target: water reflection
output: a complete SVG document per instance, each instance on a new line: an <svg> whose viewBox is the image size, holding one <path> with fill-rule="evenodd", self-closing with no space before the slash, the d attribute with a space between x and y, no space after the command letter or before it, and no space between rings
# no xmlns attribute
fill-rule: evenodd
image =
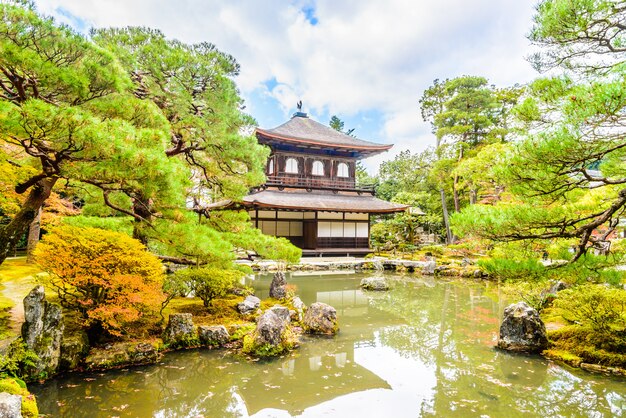
<svg viewBox="0 0 626 418"><path fill-rule="evenodd" d="M564 369L539 357L512 355L493 349L500 315L504 306L497 287L459 282L438 282L430 278L395 281L391 292L365 294L358 289L359 275L307 275L288 278L306 304L322 300L338 309L341 331L335 339L305 337L301 348L292 354L270 362L246 362L221 351L192 351L169 354L161 365L97 375L72 375L35 388L42 412L55 416L82 417L126 416L131 417L239 417L340 416L383 417L393 413L393 417L440 416L568 416L601 417L623 416L626 405L626 382ZM261 296L266 296L271 278L264 277L253 281Z"/></svg>

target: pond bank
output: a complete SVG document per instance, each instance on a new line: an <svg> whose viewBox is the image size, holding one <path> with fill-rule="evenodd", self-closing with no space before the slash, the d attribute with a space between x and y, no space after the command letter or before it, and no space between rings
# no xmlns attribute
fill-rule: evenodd
<svg viewBox="0 0 626 418"><path fill-rule="evenodd" d="M377 257L365 258L346 257L318 258L310 257L301 259L300 263L286 265L273 261L240 261L241 264L247 265L257 272L264 273L277 271L283 267L288 271L374 271L390 271L419 273L423 275L451 276L483 278L487 276L475 265L474 261L466 258L459 260L452 260L430 256L423 260L408 260L400 258Z"/></svg>

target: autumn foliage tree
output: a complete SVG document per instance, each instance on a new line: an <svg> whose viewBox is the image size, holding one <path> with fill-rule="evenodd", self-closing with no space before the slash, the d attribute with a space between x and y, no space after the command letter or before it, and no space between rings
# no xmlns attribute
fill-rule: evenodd
<svg viewBox="0 0 626 418"><path fill-rule="evenodd" d="M161 263L156 256L150 254L140 242L124 234L93 228L81 228L64 225L56 228L41 241L35 252L37 261L50 275L46 284L56 291L60 302L64 307L76 310L81 313L86 325L95 330L102 329L113 336L120 337L132 330L136 332L158 313L164 297L162 290L164 276Z"/></svg>

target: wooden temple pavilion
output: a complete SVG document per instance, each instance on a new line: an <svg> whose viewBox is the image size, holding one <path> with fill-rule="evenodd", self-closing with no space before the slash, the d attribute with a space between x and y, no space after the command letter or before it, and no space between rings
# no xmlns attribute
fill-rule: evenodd
<svg viewBox="0 0 626 418"><path fill-rule="evenodd" d="M248 209L252 221L263 233L289 239L293 244L303 249L303 255L342 254L356 255L369 253L370 215L405 211L408 207L375 198L373 188L356 185L356 165L358 160L389 150L393 145L376 144L344 134L309 118L305 112L297 111L289 121L273 129L256 129L256 137L260 143L268 146L271 150L266 169L267 183L244 198L243 203Z"/></svg>

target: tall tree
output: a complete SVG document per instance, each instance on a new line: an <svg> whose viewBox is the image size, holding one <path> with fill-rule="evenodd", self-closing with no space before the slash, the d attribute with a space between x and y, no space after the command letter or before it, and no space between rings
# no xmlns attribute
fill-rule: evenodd
<svg viewBox="0 0 626 418"><path fill-rule="evenodd" d="M92 37L97 44L113 52L120 60L133 82L134 94L138 99L154 102L169 121L169 146L165 153L167 157L181 160L193 171L194 193L191 197L196 211L204 214L204 204L224 199L239 200L254 186L264 182L263 168L268 155L267 149L259 145L254 137L249 134L254 121L242 112L242 100L232 78L238 74L239 66L233 57L218 50L210 43L189 44L167 39L160 31L144 28L131 27L122 29L103 29L92 31ZM144 196L135 202L133 208L137 221L134 235L146 243L149 237L141 225L163 208L154 208L149 196Z"/></svg>
<svg viewBox="0 0 626 418"><path fill-rule="evenodd" d="M500 167L512 194L511 202L493 207L476 206L459 216L456 223L459 232L469 232L503 241L541 239L546 240L563 238L576 241L576 249L571 261L577 260L591 247L606 248L608 235L613 231L626 208L626 70L622 47L626 41L625 8L623 2L595 0L545 0L539 4L530 38L545 49L532 58L540 68L561 68L562 75L539 79L530 86L530 94L515 111L528 126L527 138L516 146Z"/></svg>
<svg viewBox="0 0 626 418"><path fill-rule="evenodd" d="M131 83L112 54L99 48L67 27L58 25L50 18L41 17L29 6L24 6L19 2L0 3L0 48L3 52L0 58L0 142L20 152L17 164L30 166L33 173L15 186L15 193L26 196L9 223L0 228L0 263L5 259L9 251L24 234L59 181L106 184L118 189L123 189L130 185L139 190L157 173L150 167L159 167L165 147L165 122L153 106L139 102L126 93ZM111 117L112 108L123 117ZM165 167L159 176L170 174ZM139 112L146 117L133 119Z"/></svg>
<svg viewBox="0 0 626 418"><path fill-rule="evenodd" d="M18 165L16 175L0 176L0 187L4 178L18 183L8 203L16 203L20 208L9 213L10 221L0 228L0 263L26 230L54 189L62 189L95 207L99 204L113 212L99 209L95 212L106 215L117 213L134 219L134 235L145 242L151 239L150 248L160 254L190 263L229 263L233 257L233 247L242 245L262 251L275 245L292 259L297 255L284 243L261 238L248 222L247 214L213 214L203 205L222 199L238 200L254 185L261 184L267 151L249 135L253 120L242 113L242 102L232 78L239 69L234 59L206 43L192 45L166 40L160 32L141 28L102 30L93 33L90 40L49 18L38 15L33 8L18 1L0 3L0 47L4 53L0 56L0 164ZM123 223L78 219L72 223L120 227Z"/></svg>

